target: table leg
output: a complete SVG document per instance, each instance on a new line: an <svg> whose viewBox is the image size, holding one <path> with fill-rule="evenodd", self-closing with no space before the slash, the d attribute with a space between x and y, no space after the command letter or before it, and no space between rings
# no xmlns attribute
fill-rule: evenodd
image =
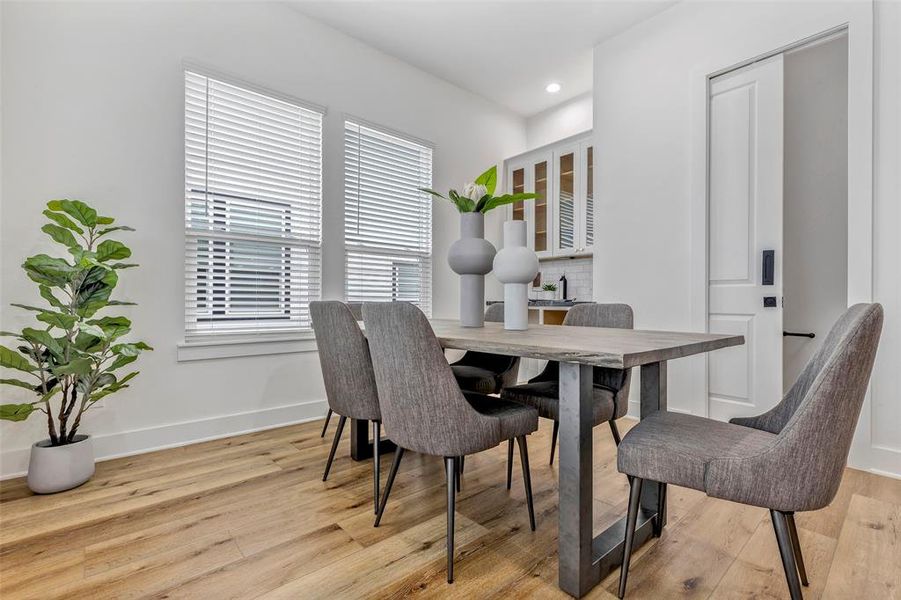
<svg viewBox="0 0 901 600"><path fill-rule="evenodd" d="M573 596L581 597L600 580L592 566L592 524L593 518L592 401L593 367L574 363L559 363L560 409L559 487L558 584L561 589Z"/></svg>
<svg viewBox="0 0 901 600"><path fill-rule="evenodd" d="M350 457L356 461L362 461L373 457L373 445L370 440L368 422L365 420L351 419ZM382 438L379 444L379 454L392 453L396 451L396 445L390 440Z"/></svg>
<svg viewBox="0 0 901 600"><path fill-rule="evenodd" d="M619 567L622 561L625 524L625 516L597 536L593 537L592 450L592 422L591 415L593 367L571 363L561 363L559 372L560 390L560 425L558 574L559 588L575 597L582 597L608 574ZM662 530L665 519L665 486L647 481L644 489L632 548L638 548L655 533L655 521ZM666 362L641 366L641 419L658 410L666 410ZM663 509L663 516L657 521L658 507Z"/></svg>

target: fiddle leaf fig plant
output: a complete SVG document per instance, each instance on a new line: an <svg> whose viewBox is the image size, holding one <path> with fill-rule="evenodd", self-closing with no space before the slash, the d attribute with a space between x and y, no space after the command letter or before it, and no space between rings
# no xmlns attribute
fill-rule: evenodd
<svg viewBox="0 0 901 600"><path fill-rule="evenodd" d="M23 421L36 412L46 415L49 437L53 447L73 443L84 414L102 398L128 387L128 382L138 374L137 370L121 374L121 369L133 363L143 351L152 350L145 342L124 340L131 330L131 321L123 316L98 316L99 312L109 307L134 304L111 299L121 270L138 266L123 261L131 256L131 250L122 243L106 237L113 233L135 231L129 226L115 225L112 217L98 215L97 211L79 200L51 200L43 213L49 221L40 229L66 250L69 256L62 258L39 254L26 259L21 266L29 278L37 284L39 293L49 306L12 305L33 313L37 323L18 332L1 331L0 336L15 339L15 349L0 344L0 366L17 372L15 378L0 378L0 384L28 390L36 399L27 402L0 405L0 420Z"/></svg>
<svg viewBox="0 0 901 600"><path fill-rule="evenodd" d="M448 200L454 203L460 213L467 213L474 212L485 213L497 207L529 199L537 198L539 194L531 193L506 194L499 196L494 196L497 182L497 166L492 166L472 182L465 185L462 194L453 189L449 190L447 197L438 192L428 188L418 188L422 191L430 194L437 198Z"/></svg>

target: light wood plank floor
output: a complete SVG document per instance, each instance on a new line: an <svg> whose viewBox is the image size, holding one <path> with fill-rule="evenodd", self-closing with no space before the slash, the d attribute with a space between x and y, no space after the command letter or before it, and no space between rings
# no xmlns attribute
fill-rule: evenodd
<svg viewBox="0 0 901 600"><path fill-rule="evenodd" d="M566 597L556 588L557 470L547 465L551 426L544 420L540 431L529 438L538 530L530 532L517 457L513 491L504 487L506 451L503 447L468 458L458 505L456 584L445 584L445 502L442 460L407 453L381 527L372 528L371 464L351 462L345 441L327 484L320 481L330 439L319 439L320 421L97 464L96 477L80 488L60 495L32 497L21 479L0 483L0 596L4 598L334 598L457 597L461 598ZM767 511L715 500L688 489L670 488L670 522L663 536L638 550L630 580L630 598L784 598L788 596ZM811 581L806 598L901 598L901 482L848 469L837 497L829 508L797 517ZM626 512L627 482L615 469L615 450L606 426L596 428L595 507L597 531ZM616 573L591 592L592 598L613 598Z"/></svg>

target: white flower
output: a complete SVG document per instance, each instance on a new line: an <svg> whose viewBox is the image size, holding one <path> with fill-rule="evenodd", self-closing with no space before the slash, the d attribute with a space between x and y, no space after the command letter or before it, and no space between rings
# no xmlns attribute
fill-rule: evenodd
<svg viewBox="0 0 901 600"><path fill-rule="evenodd" d="M475 202L478 202L481 198L487 194L487 188L483 185L473 183L469 183L464 186L462 196L466 197Z"/></svg>

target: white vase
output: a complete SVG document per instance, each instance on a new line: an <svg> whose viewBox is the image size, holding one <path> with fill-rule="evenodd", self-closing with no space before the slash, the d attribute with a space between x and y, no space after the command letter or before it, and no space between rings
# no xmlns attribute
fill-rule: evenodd
<svg viewBox="0 0 901 600"><path fill-rule="evenodd" d="M32 446L27 477L28 487L37 494L50 494L74 488L88 481L94 473L95 463L92 438L86 435L76 435L73 443L57 446L52 446L49 439L37 442Z"/></svg>
<svg viewBox="0 0 901 600"><path fill-rule="evenodd" d="M476 211L471 213L462 213L460 224L461 238L451 245L448 254L448 262L452 270L461 276L460 289L460 322L463 327L484 327L485 297L484 276L491 271L496 249L491 243L484 239L484 214Z"/></svg>
<svg viewBox="0 0 901 600"><path fill-rule="evenodd" d="M528 326L528 288L540 269L537 254L526 246L526 221L506 221L504 225L504 246L494 258L495 277L504 284L504 325L506 330L525 330Z"/></svg>

